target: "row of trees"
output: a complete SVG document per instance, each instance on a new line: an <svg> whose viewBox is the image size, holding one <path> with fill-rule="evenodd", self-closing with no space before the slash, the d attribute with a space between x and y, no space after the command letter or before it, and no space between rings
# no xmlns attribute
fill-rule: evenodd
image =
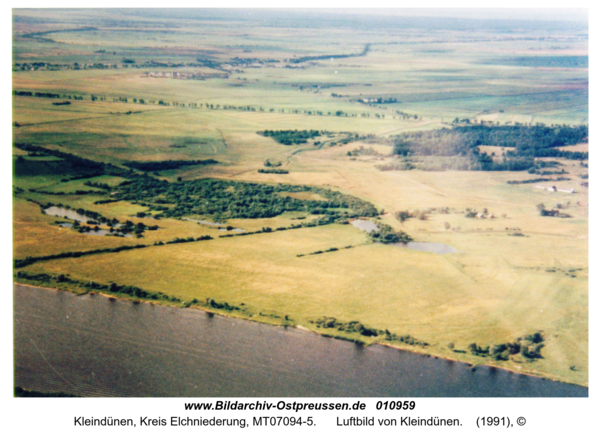
<svg viewBox="0 0 600 437"><path fill-rule="evenodd" d="M78 258L83 256L94 255L102 253L116 253L124 251L148 247L147 245L137 244L139 245L127 246L121 246L113 248L103 249L98 249L87 251L74 251L64 252L56 254L43 256L29 256L23 259L14 259L14 267L17 269L42 261L67 258Z"/></svg>
<svg viewBox="0 0 600 437"><path fill-rule="evenodd" d="M362 51L358 53L352 54L330 54L322 55L304 56L302 57L289 59L289 62L295 64L305 62L323 60L335 59L339 59L365 56L370 49L370 44L366 44Z"/></svg>
<svg viewBox="0 0 600 437"><path fill-rule="evenodd" d="M289 172L288 170L282 169L271 169L273 168L264 169L260 168L262 169L258 169L258 173L263 173L282 174L288 174Z"/></svg>
<svg viewBox="0 0 600 437"><path fill-rule="evenodd" d="M61 95L56 93L42 92L34 92L36 93L25 91L18 91L18 90L13 92L14 95L19 96L39 97L40 98L61 98Z"/></svg>
<svg viewBox="0 0 600 437"><path fill-rule="evenodd" d="M147 99L136 97L115 96L117 97L111 97L113 102L143 104L150 104L164 106L170 106L196 108L202 108L214 110L228 110L248 112L273 112L322 116L353 117L359 116L365 118L375 117L376 118L385 118L385 114L373 113L349 113L341 110L335 111L325 111L309 109L289 109L279 108L279 109L248 105L240 106L225 104L212 103L182 102L163 99ZM59 98L73 100L84 100L84 95L61 94L44 92L36 92L16 90L12 93L17 96L41 97L50 98ZM91 94L89 98L92 102L99 101L108 101L107 96ZM405 114L400 111L394 111L401 115L403 119L418 119L416 115L411 115Z"/></svg>
<svg viewBox="0 0 600 437"><path fill-rule="evenodd" d="M122 285L112 282L109 284L102 284L91 281L85 281L74 279L62 274L54 276L46 274L35 274L20 271L16 273L18 278L29 280L45 284L52 284L52 282L66 284L70 284L79 288L87 289L89 291L101 291L125 295L140 299L155 300L176 303L184 303L182 300L174 296L169 296L159 292L151 292L135 286Z"/></svg>
<svg viewBox="0 0 600 437"><path fill-rule="evenodd" d="M152 172L159 171L176 169L184 166L203 165L218 164L218 161L211 159L205 160L177 160L155 161L134 161L126 162L124 165L128 167L143 171L150 171Z"/></svg>
<svg viewBox="0 0 600 437"><path fill-rule="evenodd" d="M320 328L331 329L348 333L357 333L363 336L370 337L382 337L388 341L394 341L412 345L420 346L424 347L429 345L427 342L419 340L409 335L399 335L392 333L388 330L383 330L367 327L358 321L342 322L338 321L336 318L325 316L311 322Z"/></svg>
<svg viewBox="0 0 600 437"><path fill-rule="evenodd" d="M14 267L17 269L42 261L67 258L80 258L78 257L107 253L116 253L129 250L140 249L152 246L152 245L141 244L102 249L95 249L87 251L69 251L56 254L41 256L27 256L26 258L14 260ZM177 237L165 243L161 241L157 241L152 244L155 246L161 246L167 244L177 244L201 241L211 240L214 238L209 235L205 235L196 238L192 237L184 238ZM147 228L150 230L156 230L154 229ZM134 229L141 229L137 227Z"/></svg>
<svg viewBox="0 0 600 437"><path fill-rule="evenodd" d="M571 180L568 178L559 178L555 179L545 178L534 178L536 179L518 180L510 180L506 182L509 184L514 185L527 184L544 182L553 181L553 182L558 181L562 181Z"/></svg>

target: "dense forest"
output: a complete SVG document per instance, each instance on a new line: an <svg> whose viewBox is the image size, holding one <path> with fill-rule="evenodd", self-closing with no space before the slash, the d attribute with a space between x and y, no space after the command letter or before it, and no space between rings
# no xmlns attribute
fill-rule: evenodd
<svg viewBox="0 0 600 437"><path fill-rule="evenodd" d="M266 130L257 132L258 134L266 137L270 137L281 144L287 145L300 144L306 143L310 139L321 136L321 135L325 135L329 132L313 130L279 130L275 131L271 130Z"/></svg>
<svg viewBox="0 0 600 437"><path fill-rule="evenodd" d="M588 142L588 126L554 126L550 127L541 125L531 126L498 126L472 125L428 131L408 132L393 137L394 154L401 156L442 156L446 157L461 156L469 158L468 170L480 170L495 171L510 170L514 171L526 170L532 167L534 158L547 157L558 157L566 159L588 160L588 152L575 152L558 150L557 147L573 145ZM483 145L509 148L500 162L494 161L492 157L480 152L477 147Z"/></svg>
<svg viewBox="0 0 600 437"><path fill-rule="evenodd" d="M321 188L281 184L274 185L217 180L196 180L173 183L150 177L138 177L118 185L114 199L132 201L157 211L161 211L161 215L167 217L181 217L191 215L210 215L221 219L240 218L265 218L277 216L287 211L298 211L344 219L361 216L374 216L379 213L372 204L352 196ZM309 200L292 198L288 193L311 192L317 194L327 200Z"/></svg>
<svg viewBox="0 0 600 437"><path fill-rule="evenodd" d="M24 143L15 143L14 147L28 152L32 156L53 156L61 159L69 164L61 163L64 173L76 173L80 175L76 176L71 175L69 179L82 178L86 178L106 174L127 177L132 175L130 170L128 171L111 164L98 162L77 156L69 153ZM25 173L27 169L18 168L27 166L28 159L24 159L20 162L15 163L15 174Z"/></svg>

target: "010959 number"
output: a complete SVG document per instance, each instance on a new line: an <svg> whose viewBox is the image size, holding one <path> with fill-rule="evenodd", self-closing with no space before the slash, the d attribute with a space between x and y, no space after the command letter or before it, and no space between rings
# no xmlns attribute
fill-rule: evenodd
<svg viewBox="0 0 600 437"><path fill-rule="evenodd" d="M376 405L376 410L413 410L416 405L415 401L378 401Z"/></svg>

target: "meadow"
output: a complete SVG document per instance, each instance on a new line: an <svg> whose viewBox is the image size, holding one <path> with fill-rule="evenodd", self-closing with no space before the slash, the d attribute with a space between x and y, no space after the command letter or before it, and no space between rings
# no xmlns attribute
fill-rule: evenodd
<svg viewBox="0 0 600 437"><path fill-rule="evenodd" d="M206 309L208 299L244 308L243 312L209 309L262 322L287 324L366 343L382 342L428 354L480 364L485 363L581 385L588 384L588 161L537 157L538 162L556 161L561 173L543 176L522 171L452 171L398 170L406 162L394 154L393 136L403 132L456 127L456 118L463 124L516 125L587 124L587 29L545 28L530 24L506 33L510 25L432 28L428 24L305 16L279 21L267 14L260 25L248 26L256 17L214 12L187 18L172 11L160 18L149 11L53 11L41 19L42 10L13 10L13 91L59 93L60 98L13 95L13 235L15 260L140 244L146 248L40 261L15 270L30 275L49 274L54 286L60 274L82 283L122 284L164 294ZM447 244L457 252L442 255L374 242L370 235L348 224L348 208L329 208L337 220L318 222L328 215L312 206L268 217L244 218L234 211L266 204L254 195L216 214L160 216L168 210L189 211L195 203L214 204L228 193L215 192L200 199L191 188L196 180L216 180L272 187L273 196L327 203L327 197L314 191L279 192L277 183L328 189L369 203L377 209L374 224L408 234L415 241ZM57 225L68 220L44 215L41 206L49 204L95 212L108 219L159 227L136 238L91 235ZM543 360L514 355L506 360L469 353L469 345L495 346L538 332L544 336ZM324 327L316 321L330 316L342 323L358 321L366 327L427 342L426 347ZM187 189L175 204L156 194L124 199L120 194L137 181L164 183L168 190ZM259 131L315 130L325 132L300 144L284 145ZM215 159L209 165L188 165L147 172L126 167L128 161L163 162ZM104 164L97 174L83 174L73 156ZM500 160L506 149L487 143L479 150ZM415 156L410 159L431 166L444 162L445 157ZM560 211L568 217L541 216L539 205ZM196 72L202 79L175 78L175 72ZM213 239L173 244L164 243L205 236ZM25 151L20 144L41 146L39 154ZM561 148L587 152L587 143ZM513 184L535 178L546 178L544 182ZM280 173L258 173L265 168L286 170ZM540 189L557 187L574 193ZM330 31L315 32L320 23ZM412 218L398 219L403 210Z"/></svg>

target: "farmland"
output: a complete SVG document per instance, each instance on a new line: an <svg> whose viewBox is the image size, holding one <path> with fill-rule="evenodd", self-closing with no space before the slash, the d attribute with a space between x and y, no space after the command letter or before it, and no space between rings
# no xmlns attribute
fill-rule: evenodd
<svg viewBox="0 0 600 437"><path fill-rule="evenodd" d="M135 300L128 286L171 299L164 304L194 307L266 323L290 325L366 344L382 343L440 357L500 367L581 385L588 385L588 99L587 26L526 22L517 29L500 20L491 27L473 21L465 29L452 23L407 22L400 17L340 17L303 12L298 15L270 12L261 17L205 10L181 15L174 9L158 17L156 11L13 10L13 221L15 280L79 292L97 291ZM485 142L444 149L416 143L419 139L468 132L477 125L488 132ZM553 140L528 155L519 140L514 146L489 140L500 131L519 138L545 135ZM86 225L109 235L94 235L73 220L43 213L51 205L97 217ZM452 253L423 252L383 242L399 241L441 243L457 250ZM368 219L380 228L375 236L350 225L357 218ZM517 158L528 164L516 171L505 163ZM506 344L519 346L521 352L502 355ZM140 230L127 236L117 236L119 227Z"/></svg>

